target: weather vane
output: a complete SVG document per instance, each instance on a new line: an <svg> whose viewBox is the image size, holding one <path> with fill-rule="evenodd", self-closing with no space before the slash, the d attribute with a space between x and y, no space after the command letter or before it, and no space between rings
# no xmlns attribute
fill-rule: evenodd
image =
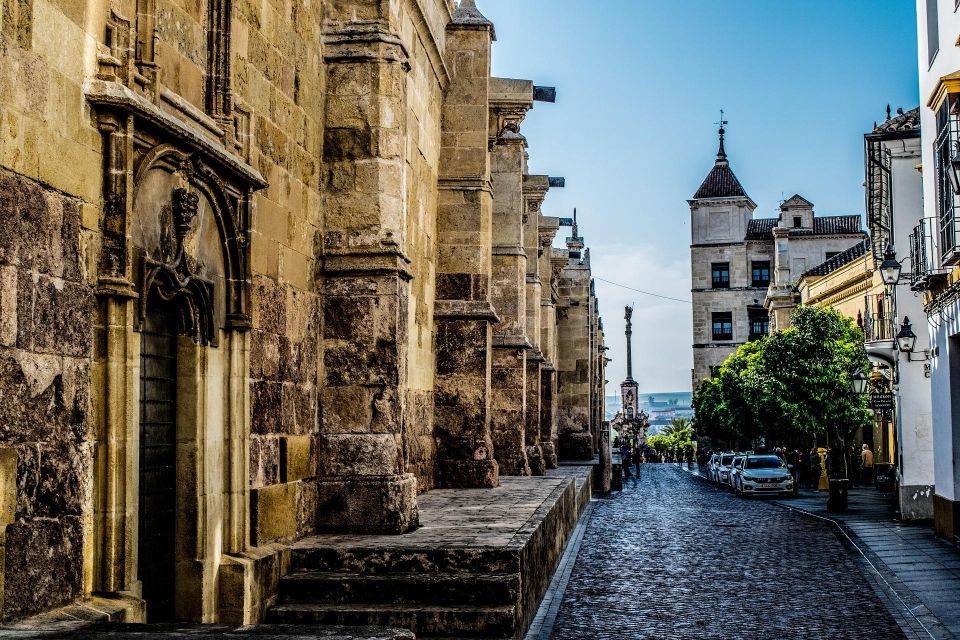
<svg viewBox="0 0 960 640"><path fill-rule="evenodd" d="M719 127L723 128L724 127L728 124L728 121L724 119L724 113L725 115L724 109L720 108L720 121L716 123Z"/></svg>

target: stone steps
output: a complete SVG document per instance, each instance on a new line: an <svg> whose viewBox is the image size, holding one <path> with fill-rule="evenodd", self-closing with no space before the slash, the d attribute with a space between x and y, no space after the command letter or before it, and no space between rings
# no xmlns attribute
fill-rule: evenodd
<svg viewBox="0 0 960 640"><path fill-rule="evenodd" d="M278 597L280 604L320 603L327 604L352 604L356 603L385 604L497 606L514 604L519 597L520 579L518 574L490 574L426 573L356 574L333 572L306 571L290 574L280 580Z"/></svg>
<svg viewBox="0 0 960 640"><path fill-rule="evenodd" d="M413 631L417 638L434 637L478 638L514 638L517 624L515 606L471 606L463 605L453 606L425 605L415 606L399 604L331 604L300 603L276 605L268 613L268 621L294 624L325 625L370 625L405 628Z"/></svg>

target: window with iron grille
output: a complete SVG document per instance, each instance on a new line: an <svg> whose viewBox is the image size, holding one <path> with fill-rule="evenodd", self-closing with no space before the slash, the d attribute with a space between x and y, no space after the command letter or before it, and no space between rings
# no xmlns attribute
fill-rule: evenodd
<svg viewBox="0 0 960 640"><path fill-rule="evenodd" d="M712 288L730 288L730 278L729 263L712 263Z"/></svg>
<svg viewBox="0 0 960 640"><path fill-rule="evenodd" d="M718 341L733 340L732 319L732 312L716 312L712 314L712 332L713 340Z"/></svg>
<svg viewBox="0 0 960 640"><path fill-rule="evenodd" d="M751 267L752 274L751 281L753 287L764 288L768 287L770 283L770 261L753 261Z"/></svg>
<svg viewBox="0 0 960 640"><path fill-rule="evenodd" d="M935 172L935 181L937 196L937 210L940 239L940 258L946 263L955 261L958 245L958 238L956 196L949 175L951 168L951 161L956 151L956 141L958 129L958 116L956 112L957 98L949 95L937 113L937 133L934 152Z"/></svg>

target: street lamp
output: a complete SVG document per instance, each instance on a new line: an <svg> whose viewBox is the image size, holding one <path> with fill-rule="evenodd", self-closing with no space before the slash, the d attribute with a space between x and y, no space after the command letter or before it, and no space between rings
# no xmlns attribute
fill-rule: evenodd
<svg viewBox="0 0 960 640"><path fill-rule="evenodd" d="M950 160L950 170L948 174L953 191L954 194L960 194L960 156L956 156Z"/></svg>
<svg viewBox="0 0 960 640"><path fill-rule="evenodd" d="M912 330L911 324L908 317L904 317L904 320L900 329L896 337L899 349L903 353L909 353L913 352L917 338L916 334Z"/></svg>
<svg viewBox="0 0 960 640"><path fill-rule="evenodd" d="M892 244L888 244L884 254L884 259L879 268L883 282L887 285L896 285L900 278L902 267L901 263L896 260L896 254Z"/></svg>
<svg viewBox="0 0 960 640"><path fill-rule="evenodd" d="M870 381L868 377L858 368L853 374L851 383L852 389L856 394L866 394L868 390Z"/></svg>

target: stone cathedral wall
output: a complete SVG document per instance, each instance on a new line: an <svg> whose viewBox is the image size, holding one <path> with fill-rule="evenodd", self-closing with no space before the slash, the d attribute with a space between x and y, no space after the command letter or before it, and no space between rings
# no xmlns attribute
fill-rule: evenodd
<svg viewBox="0 0 960 640"><path fill-rule="evenodd" d="M178 616L197 621L258 621L283 566L285 545L321 530L404 532L416 525L416 495L441 485L435 395L438 368L464 350L459 341L437 358L436 283L453 290L465 271L473 275L464 291L447 292L450 336L462 324L474 350L444 391L452 426L460 414L471 416L469 432L449 447L450 466L485 487L497 481L489 431L492 329L498 311L520 335L526 327L559 374L516 389L532 398L545 386L544 404L530 404L527 446L556 448L557 385L563 388L561 432L585 445L590 419L588 335L589 271L582 269L562 287L562 296L579 300L561 323L555 318L556 284L551 277L552 220L536 294L526 298L523 269L511 275L522 288L502 310L489 306L492 234L488 142L502 132L464 129L442 141L443 109L451 72L470 77L451 114L482 123L488 119L488 97L476 88L489 74L490 27L468 23L456 52L447 51L452 0L196 0L23 0L0 3L0 387L0 618L15 620L102 592L137 601L144 576L137 574L137 486L142 314L154 294L146 277L151 233L165 251L180 248L187 269L204 271L203 256L231 256L231 276L215 264L210 328L200 330L205 309L190 307L193 333L181 336L177 380L177 494ZM181 159L165 164L163 188L144 189L141 174L166 153ZM451 250L438 280L439 233L470 257ZM378 43L358 54L356 31L372 27ZM446 209L440 205L441 151L448 148ZM457 228L458 209L477 205L470 229ZM234 195L215 218L209 209L222 206L203 185ZM523 427L523 399L503 408ZM523 167L508 178L520 197ZM183 222L180 207L188 207L193 192L193 216ZM395 507L395 521L375 519ZM544 314L540 322L528 322L525 313ZM133 605L128 621L144 615ZM535 236L539 217L527 224Z"/></svg>

